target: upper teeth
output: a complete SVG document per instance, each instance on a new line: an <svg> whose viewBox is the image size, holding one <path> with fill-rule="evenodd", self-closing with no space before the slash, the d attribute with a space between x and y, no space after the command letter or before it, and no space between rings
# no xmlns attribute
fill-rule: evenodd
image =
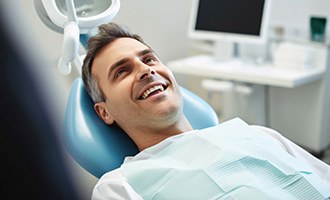
<svg viewBox="0 0 330 200"><path fill-rule="evenodd" d="M145 99L149 96L149 94L157 90L164 91L164 89L162 85L156 85L152 87L147 90L143 93L142 98Z"/></svg>

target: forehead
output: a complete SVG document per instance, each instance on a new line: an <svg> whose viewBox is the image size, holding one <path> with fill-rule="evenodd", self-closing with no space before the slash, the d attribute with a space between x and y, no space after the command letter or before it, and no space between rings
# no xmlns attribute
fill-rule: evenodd
<svg viewBox="0 0 330 200"><path fill-rule="evenodd" d="M107 45L103 48L100 54L100 55L105 54L107 55L105 56L110 56L115 58L132 54L136 53L142 50L144 50L148 48L147 46L140 42L135 39L131 38L119 38Z"/></svg>

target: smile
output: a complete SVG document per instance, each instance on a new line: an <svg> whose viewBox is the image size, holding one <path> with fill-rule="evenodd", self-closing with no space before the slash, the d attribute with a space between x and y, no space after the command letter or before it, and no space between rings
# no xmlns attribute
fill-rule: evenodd
<svg viewBox="0 0 330 200"><path fill-rule="evenodd" d="M166 86L159 84L160 85L155 85L148 89L144 91L142 95L141 95L139 99L144 100L142 99L146 99L151 96L161 92L165 90L166 88Z"/></svg>

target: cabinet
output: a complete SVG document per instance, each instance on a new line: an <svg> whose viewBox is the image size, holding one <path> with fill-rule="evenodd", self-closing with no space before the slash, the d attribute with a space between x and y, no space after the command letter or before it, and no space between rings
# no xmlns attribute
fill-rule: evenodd
<svg viewBox="0 0 330 200"><path fill-rule="evenodd" d="M229 81L246 83L265 86L264 98L266 107L264 111L266 119L265 125L276 130L294 142L311 151L318 152L322 152L330 143L330 70L329 53L328 46L321 47L317 55L315 67L307 70L291 70L274 66L270 64L257 65L244 63L238 59L222 62L218 62L208 55L201 55L168 62L167 66L176 74L190 75Z"/></svg>

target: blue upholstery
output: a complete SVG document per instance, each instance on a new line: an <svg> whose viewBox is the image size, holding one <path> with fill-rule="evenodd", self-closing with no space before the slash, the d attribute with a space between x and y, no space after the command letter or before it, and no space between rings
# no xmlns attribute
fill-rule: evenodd
<svg viewBox="0 0 330 200"><path fill-rule="evenodd" d="M64 140L66 147L71 155L82 167L95 176L99 178L105 173L119 167L127 155L134 155L138 153L137 147L124 131L115 125L108 126L100 119L94 110L93 106L93 102L85 90L81 78L77 78L73 83L67 105L64 127ZM212 108L202 99L194 94L183 88L181 88L184 100L184 112L194 129L201 129L218 124L218 119L216 114Z"/></svg>

